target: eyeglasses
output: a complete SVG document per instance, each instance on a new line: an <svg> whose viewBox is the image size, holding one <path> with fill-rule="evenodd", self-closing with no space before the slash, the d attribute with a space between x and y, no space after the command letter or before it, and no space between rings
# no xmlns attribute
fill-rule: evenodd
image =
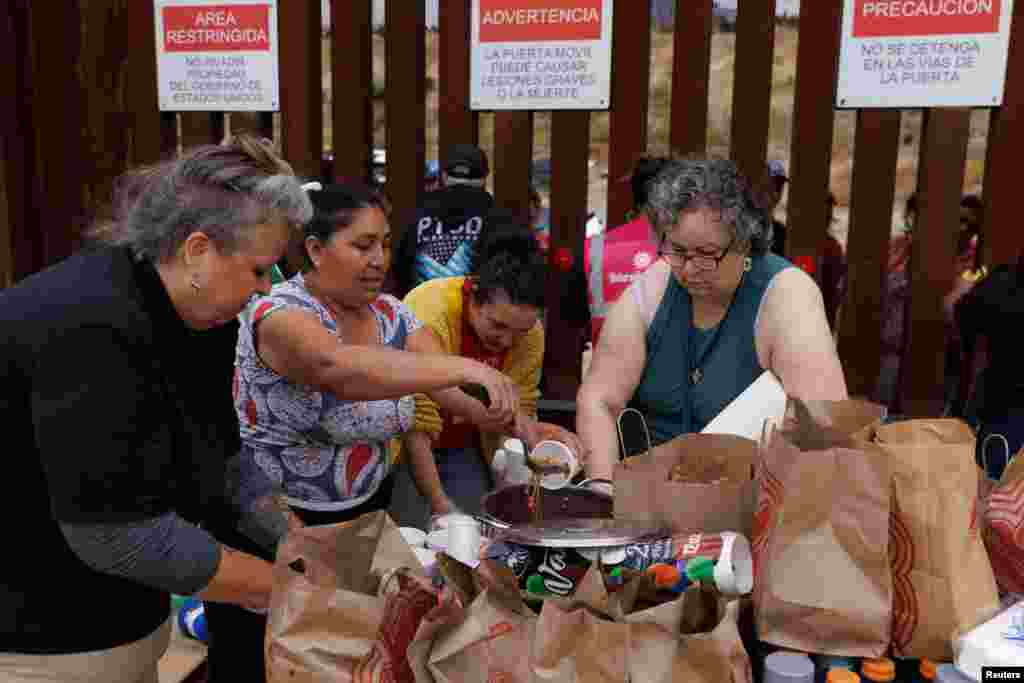
<svg viewBox="0 0 1024 683"><path fill-rule="evenodd" d="M658 255L663 258L672 267L685 268L688 263L692 263L695 269L702 271L712 271L717 270L724 259L729 253L736 240L735 236L724 249L716 256L705 255L700 253L690 254L684 251L666 248L665 243L666 239L662 238L658 251Z"/></svg>

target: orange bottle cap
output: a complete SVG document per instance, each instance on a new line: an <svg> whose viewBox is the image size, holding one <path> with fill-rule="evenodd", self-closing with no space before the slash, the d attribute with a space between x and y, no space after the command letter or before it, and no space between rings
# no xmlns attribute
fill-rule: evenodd
<svg viewBox="0 0 1024 683"><path fill-rule="evenodd" d="M828 672L826 679L827 683L860 683L860 676L850 670L841 668L831 668Z"/></svg>
<svg viewBox="0 0 1024 683"><path fill-rule="evenodd" d="M923 657L920 661L919 671L922 677L927 680L934 680L937 670L936 664L932 661Z"/></svg>
<svg viewBox="0 0 1024 683"><path fill-rule="evenodd" d="M895 677L895 666L893 660L886 658L878 659L865 659L862 664L862 673L865 679L879 683L887 683L893 681Z"/></svg>

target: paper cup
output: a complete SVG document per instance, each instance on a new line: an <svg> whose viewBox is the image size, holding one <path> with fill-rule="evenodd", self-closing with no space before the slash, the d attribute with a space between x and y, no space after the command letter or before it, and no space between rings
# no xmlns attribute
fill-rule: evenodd
<svg viewBox="0 0 1024 683"><path fill-rule="evenodd" d="M572 450L561 442L550 440L540 441L530 454L528 460L535 463L558 464L563 466L566 471L546 474L541 477L541 484L545 489L554 490L565 488L580 470L579 462Z"/></svg>
<svg viewBox="0 0 1024 683"><path fill-rule="evenodd" d="M474 568L480 563L481 534L479 523L474 517L459 515L449 519L447 529L447 554L461 563Z"/></svg>
<svg viewBox="0 0 1024 683"><path fill-rule="evenodd" d="M413 527L400 527L399 530L406 542L413 547L421 547L425 546L427 535L423 530Z"/></svg>

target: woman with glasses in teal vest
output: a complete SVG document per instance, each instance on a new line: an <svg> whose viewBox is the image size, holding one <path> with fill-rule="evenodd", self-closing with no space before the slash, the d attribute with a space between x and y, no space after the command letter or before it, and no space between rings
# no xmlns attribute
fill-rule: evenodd
<svg viewBox="0 0 1024 683"><path fill-rule="evenodd" d="M810 276L769 250L773 240L771 218L734 162L726 160L675 160L667 163L651 183L646 210L659 242L659 259L612 306L577 400L577 429L589 456L585 466L589 477L610 479L619 455L616 419L626 407L636 408L645 416L654 446L686 433L701 431L716 415L768 369L781 381L788 395L808 399L846 399L846 384L826 317L820 289Z"/></svg>

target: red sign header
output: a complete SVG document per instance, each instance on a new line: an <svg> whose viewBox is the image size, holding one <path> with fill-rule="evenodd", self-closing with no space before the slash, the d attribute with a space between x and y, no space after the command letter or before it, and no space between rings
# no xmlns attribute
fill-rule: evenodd
<svg viewBox="0 0 1024 683"><path fill-rule="evenodd" d="M994 33L998 32L1002 0L854 0L853 37L858 38L902 36L914 36Z"/></svg>
<svg viewBox="0 0 1024 683"><path fill-rule="evenodd" d="M226 5L176 6L163 8L164 51L169 52L240 51L270 51L269 6L265 4L252 5Z"/></svg>
<svg viewBox="0 0 1024 683"><path fill-rule="evenodd" d="M480 0L479 35L480 42L518 42L564 40L597 40L601 38L603 0Z"/></svg>

